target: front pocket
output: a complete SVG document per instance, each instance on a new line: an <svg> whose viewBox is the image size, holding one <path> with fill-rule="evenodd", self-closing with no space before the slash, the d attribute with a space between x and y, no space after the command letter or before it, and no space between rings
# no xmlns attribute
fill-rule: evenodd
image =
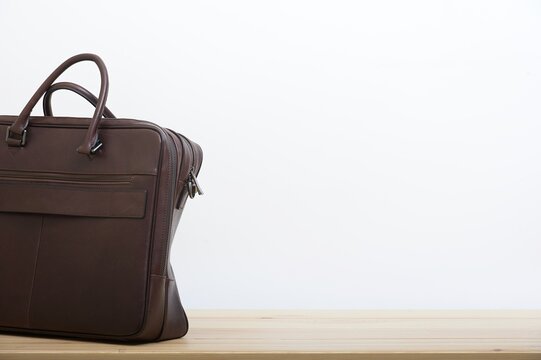
<svg viewBox="0 0 541 360"><path fill-rule="evenodd" d="M144 314L148 268L147 263L149 246L147 227L143 219L119 218L72 217L49 215L44 217L42 233L29 314L29 324L30 328L80 333L124 336L134 334L142 324Z"/></svg>
<svg viewBox="0 0 541 360"><path fill-rule="evenodd" d="M108 335L127 335L136 332L142 324L145 312L147 279L152 220L149 216L153 197L150 186L153 181L149 178L135 180L130 176L108 175L89 175L0 172L0 225L4 230L0 237L0 285L0 326L30 328L39 330Z"/></svg>
<svg viewBox="0 0 541 360"><path fill-rule="evenodd" d="M26 327L28 322L29 304L33 282L42 224L42 216L38 215L4 214L0 214L0 326L9 327Z"/></svg>

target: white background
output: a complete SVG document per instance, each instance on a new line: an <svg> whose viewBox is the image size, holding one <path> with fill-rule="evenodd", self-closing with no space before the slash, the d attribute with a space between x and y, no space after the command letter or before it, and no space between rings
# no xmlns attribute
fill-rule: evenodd
<svg viewBox="0 0 541 360"><path fill-rule="evenodd" d="M171 253L183 300L187 308L540 308L541 298L541 3L516 1L415 2L275 1L1 1L0 6L0 113L17 115L43 79L66 58L80 52L97 52L108 64L111 85L108 104L117 116L149 120L176 129L202 145L206 162L199 178L207 194L189 202ZM53 100L56 114L91 116L92 108L74 94L57 93ZM98 91L98 72L92 64L80 64L62 77Z"/></svg>

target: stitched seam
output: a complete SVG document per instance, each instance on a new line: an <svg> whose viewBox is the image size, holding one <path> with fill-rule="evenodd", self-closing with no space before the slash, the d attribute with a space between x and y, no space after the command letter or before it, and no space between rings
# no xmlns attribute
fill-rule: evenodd
<svg viewBox="0 0 541 360"><path fill-rule="evenodd" d="M32 280L30 290L28 305L27 307L26 324L27 327L30 327L30 313L33 293L34 283L36 275L36 272L39 254L41 242L41 239L43 230L44 216L41 216L41 222L38 240L36 254L35 258L34 265Z"/></svg>

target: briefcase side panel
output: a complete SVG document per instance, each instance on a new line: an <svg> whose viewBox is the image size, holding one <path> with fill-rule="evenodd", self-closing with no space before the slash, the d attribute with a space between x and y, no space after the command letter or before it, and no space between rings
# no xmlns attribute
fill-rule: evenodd
<svg viewBox="0 0 541 360"><path fill-rule="evenodd" d="M173 140L178 140L182 141L176 145L179 152L184 152L182 163L178 168L181 169L177 182L177 188L179 193L175 195L176 199L172 217L170 241L172 240L175 234L189 194L188 187L195 180L191 177L199 175L203 159L203 153L201 147L196 143L181 135L171 131ZM173 270L168 258L166 297L165 311L162 330L158 339L159 341L183 337L188 332L189 322L180 299L178 287ZM195 190L202 194L202 189ZM169 252L172 245L173 244L169 243Z"/></svg>

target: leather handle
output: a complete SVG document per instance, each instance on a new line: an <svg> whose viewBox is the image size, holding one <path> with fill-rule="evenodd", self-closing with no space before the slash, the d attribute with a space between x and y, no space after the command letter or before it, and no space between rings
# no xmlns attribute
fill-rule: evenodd
<svg viewBox="0 0 541 360"><path fill-rule="evenodd" d="M52 85L46 92L43 98L43 111L45 116L53 116L52 108L51 104L51 100L53 93L59 90L69 90L79 95L88 101L92 105L95 107L98 101L98 98L88 90L82 86L74 83L68 82L59 82ZM110 111L107 105L104 109L103 116L105 118L116 118L114 114Z"/></svg>
<svg viewBox="0 0 541 360"><path fill-rule="evenodd" d="M91 61L95 63L100 71L101 81L100 90L94 114L82 144L77 148L77 152L88 155L94 154L101 146L98 136L98 129L100 120L104 110L108 92L108 75L106 67L101 58L93 54L85 53L71 57L53 71L37 90L22 111L17 119L8 129L6 135L6 141L9 146L15 146L20 147L25 145L26 141L26 129L28 125L31 112L41 97L60 75L71 66L82 61Z"/></svg>

